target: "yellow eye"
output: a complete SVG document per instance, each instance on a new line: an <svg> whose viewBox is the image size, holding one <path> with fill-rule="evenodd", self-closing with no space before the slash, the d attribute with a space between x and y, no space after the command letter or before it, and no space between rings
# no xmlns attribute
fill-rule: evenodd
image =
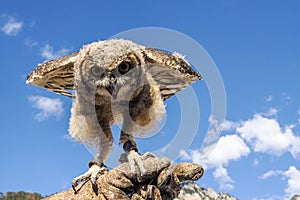
<svg viewBox="0 0 300 200"><path fill-rule="evenodd" d="M130 62L125 61L121 63L120 63L118 67L118 69L119 73L124 74L129 71L132 67L132 66Z"/></svg>
<svg viewBox="0 0 300 200"><path fill-rule="evenodd" d="M102 68L101 68L97 66L94 66L90 68L90 72L93 76L98 77L102 75L103 73L103 72Z"/></svg>

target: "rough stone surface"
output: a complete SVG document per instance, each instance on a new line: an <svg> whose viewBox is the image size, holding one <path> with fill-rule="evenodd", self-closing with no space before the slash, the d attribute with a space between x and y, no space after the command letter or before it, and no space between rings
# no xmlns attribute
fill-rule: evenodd
<svg viewBox="0 0 300 200"><path fill-rule="evenodd" d="M182 184L182 188L179 195L175 200L236 200L238 199L226 193L224 193L218 194L215 190L211 188L205 189L190 181L189 181Z"/></svg>
<svg viewBox="0 0 300 200"><path fill-rule="evenodd" d="M300 200L300 195L295 195L290 199L293 200Z"/></svg>
<svg viewBox="0 0 300 200"><path fill-rule="evenodd" d="M45 200L115 200L119 199L128 200L144 200L148 199L159 200L168 200L173 199L178 196L181 188L181 182L188 180L196 181L203 175L203 169L200 165L191 163L182 163L175 165L170 165L170 159L163 157L151 157L148 156L143 159L143 164L146 170L145 174L141 174L137 172L132 173L129 164L126 162L98 177L97 181L98 187L98 196L93 190L90 181L77 186L78 193L74 194L73 188L53 195L44 199Z"/></svg>

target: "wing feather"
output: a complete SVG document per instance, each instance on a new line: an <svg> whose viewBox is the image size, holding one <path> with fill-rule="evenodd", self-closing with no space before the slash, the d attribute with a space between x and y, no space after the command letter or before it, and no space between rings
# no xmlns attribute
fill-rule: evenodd
<svg viewBox="0 0 300 200"><path fill-rule="evenodd" d="M26 83L29 84L33 84L46 89L62 95L70 97L74 97L73 93L70 91L74 90L74 63L79 52L77 52L49 61L39 65L28 75Z"/></svg>
<svg viewBox="0 0 300 200"><path fill-rule="evenodd" d="M179 55L178 53L170 54L164 51L152 48L146 48L144 54L144 58L147 65L147 70L152 76L155 81L159 86L161 93L162 98L165 100L178 92L182 90L192 83L197 79L202 80L201 75L194 70L193 70L191 66L188 62L184 60L183 56Z"/></svg>

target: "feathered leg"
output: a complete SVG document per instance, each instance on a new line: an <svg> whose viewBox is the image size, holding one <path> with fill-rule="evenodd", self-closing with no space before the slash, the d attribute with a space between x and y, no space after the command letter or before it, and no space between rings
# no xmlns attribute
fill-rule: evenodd
<svg viewBox="0 0 300 200"><path fill-rule="evenodd" d="M127 108L125 107L123 114L123 124L120 139L120 143L123 144L123 148L127 155L127 161L129 162L132 173L138 174L137 175L138 182L145 173L145 168L143 164L144 159L149 156L153 157L153 155L149 153L145 153L144 155L139 154L137 146L134 141L133 136L139 131L143 131L143 128L148 126L158 117L150 113L155 113L154 101L158 99L152 98L153 94L155 96L155 88L151 88L149 84L143 84L141 87L137 88L133 94L130 98L129 104ZM159 104L159 108L164 108L164 107ZM163 105L162 99L161 101L161 105Z"/></svg>
<svg viewBox="0 0 300 200"><path fill-rule="evenodd" d="M120 139L120 144L124 145L123 146L123 148L127 155L127 161L129 162L131 170L132 173L137 174L137 180L140 181L142 176L146 173L145 169L143 165L142 159L142 155L140 154L139 154L137 146L132 135L127 133L130 132L130 124L129 126L126 120L125 121L122 128Z"/></svg>
<svg viewBox="0 0 300 200"><path fill-rule="evenodd" d="M98 152L94 157L89 163L89 170L85 173L73 179L72 183L72 187L73 187L75 193L77 193L76 187L80 181L86 181L90 180L92 184L93 190L97 195L98 193L98 189L96 181L98 177L106 172L107 170L106 166L103 164L107 157L111 149L113 142L112 134L108 123L105 124L107 125L99 125L102 127L103 133L99 134L102 136L99 141L100 141L98 145Z"/></svg>

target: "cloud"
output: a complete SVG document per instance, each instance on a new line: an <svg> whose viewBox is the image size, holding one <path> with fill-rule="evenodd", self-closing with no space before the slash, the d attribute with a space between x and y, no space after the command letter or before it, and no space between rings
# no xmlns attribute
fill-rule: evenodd
<svg viewBox="0 0 300 200"><path fill-rule="evenodd" d="M40 44L36 41L34 41L28 38L27 37L24 41L24 44L29 47L39 46L37 45Z"/></svg>
<svg viewBox="0 0 300 200"><path fill-rule="evenodd" d="M259 114L266 117L277 117L277 115L279 111L278 109L274 108L268 108L270 109L266 112L262 113Z"/></svg>
<svg viewBox="0 0 300 200"><path fill-rule="evenodd" d="M214 178L219 182L220 188L222 190L233 190L234 188L234 182L230 176L229 177L227 169L223 167L219 167L218 169L217 167L213 174Z"/></svg>
<svg viewBox="0 0 300 200"><path fill-rule="evenodd" d="M210 126L206 136L203 142L202 147L201 153L203 157L207 157L207 156L213 149L219 138L222 131L230 131L235 129L240 126L239 122L234 122L226 120L220 121L216 119L215 120L213 116L210 116L208 119Z"/></svg>
<svg viewBox="0 0 300 200"><path fill-rule="evenodd" d="M267 195L263 195L265 196L261 198L254 198L251 200L288 200L290 199L286 199L283 197L278 195L274 195L266 194Z"/></svg>
<svg viewBox="0 0 300 200"><path fill-rule="evenodd" d="M286 102L287 103L291 101L292 99L293 98L286 93L282 93L281 96L282 96L282 100Z"/></svg>
<svg viewBox="0 0 300 200"><path fill-rule="evenodd" d="M201 149L189 150L190 151L183 150L180 152L182 159L201 164L206 169L213 169L213 177L219 184L220 189L227 190L234 189L235 181L230 176L226 168L230 162L239 160L243 157L248 156L251 152L264 153L270 155L280 156L287 152L291 154L294 159L300 159L300 137L292 131L296 127L293 123L292 125L281 126L277 118L278 109L271 108L265 113L258 113L253 115L253 117L247 120L238 122L226 121L222 123L217 123L211 118L208 120L213 124L215 124L216 130L223 129L223 131L232 131L236 134L227 135L220 137L216 144L211 144L211 146L205 146ZM275 176L284 176L291 180L286 190L287 192L294 191L296 186L292 184L294 179L287 176L287 172L283 172L279 170L271 170L258 178L265 179ZM259 164L259 159L253 159L253 168ZM294 174L295 174L295 171L289 170Z"/></svg>
<svg viewBox="0 0 300 200"><path fill-rule="evenodd" d="M250 150L243 140L242 138L237 135L227 135L221 137L216 145L208 156L202 159L201 158L201 163L207 167L208 168L214 168L223 166L227 166L230 161L235 161L240 159L241 157L246 156L250 153ZM196 159L197 155L198 154L193 153L191 154L195 156Z"/></svg>
<svg viewBox="0 0 300 200"><path fill-rule="evenodd" d="M68 53L70 50L71 49L63 48L56 51L54 51L53 47L51 45L47 44L41 48L41 56L47 59L47 60L51 60L64 55Z"/></svg>
<svg viewBox="0 0 300 200"><path fill-rule="evenodd" d="M211 129L218 133L219 135L221 131L228 131L233 130L239 126L239 124L240 123L226 120L224 120L221 122L213 118L213 116L210 116L208 119L209 122L212 127Z"/></svg>
<svg viewBox="0 0 300 200"><path fill-rule="evenodd" d="M253 162L253 166L255 167L259 165L259 160L258 159L254 159Z"/></svg>
<svg viewBox="0 0 300 200"><path fill-rule="evenodd" d="M225 120L224 121L222 124L223 131L230 131L235 129L239 127L240 126L240 122L236 122Z"/></svg>
<svg viewBox="0 0 300 200"><path fill-rule="evenodd" d="M7 15L1 15L1 17L4 22L2 26L1 27L1 31L6 35L11 36L15 36L20 32L22 28L24 23L20 21L17 21L14 17Z"/></svg>
<svg viewBox="0 0 300 200"><path fill-rule="evenodd" d="M300 110L299 110L297 111L296 112L296 113L298 116L299 117L296 124L294 125L298 126L296 125L300 125Z"/></svg>
<svg viewBox="0 0 300 200"><path fill-rule="evenodd" d="M247 141L255 152L265 153L271 155L280 156L286 152L290 152L295 159L300 158L300 137L296 136L293 132L291 126L287 126L282 128L279 123L276 119L271 119L264 117L260 114L255 114L252 119L246 121L238 128L236 130L241 136L241 137Z"/></svg>
<svg viewBox="0 0 300 200"><path fill-rule="evenodd" d="M286 194L291 197L292 195L296 194L300 194L300 171L294 166L290 166L288 170L284 172L284 176L288 179L287 183L287 187L285 189Z"/></svg>
<svg viewBox="0 0 300 200"><path fill-rule="evenodd" d="M271 102L273 100L273 96L269 95L269 96L264 99L268 102Z"/></svg>
<svg viewBox="0 0 300 200"><path fill-rule="evenodd" d="M299 170L294 166L290 166L288 170L284 171L278 170L271 170L263 174L260 178L265 179L267 179L274 176L281 176L285 179L287 179L287 182L285 190L285 197L286 199L290 199L293 195L298 194L300 194L300 170Z"/></svg>
<svg viewBox="0 0 300 200"><path fill-rule="evenodd" d="M238 161L241 157L246 156L250 153L250 150L242 138L237 135L228 135L220 137L217 143L207 157L202 157L203 153L199 150L192 150L189 152L182 150L181 153L183 159L190 160L193 162L201 164L206 169L215 169L214 174L213 172L214 177L218 182L220 186L220 189L234 189L233 181L229 175L225 167L229 164L230 161Z"/></svg>
<svg viewBox="0 0 300 200"><path fill-rule="evenodd" d="M58 99L54 99L46 97L40 96L32 96L28 98L31 103L32 103L33 107L38 109L40 111L36 114L35 118L39 121L45 120L46 119L51 116L57 117L57 118L61 117L62 114L64 110L63 108L63 104L61 100L57 98Z"/></svg>
<svg viewBox="0 0 300 200"><path fill-rule="evenodd" d="M274 176L283 175L283 172L280 170L272 170L268 171L258 178L262 179L266 179L270 178Z"/></svg>

